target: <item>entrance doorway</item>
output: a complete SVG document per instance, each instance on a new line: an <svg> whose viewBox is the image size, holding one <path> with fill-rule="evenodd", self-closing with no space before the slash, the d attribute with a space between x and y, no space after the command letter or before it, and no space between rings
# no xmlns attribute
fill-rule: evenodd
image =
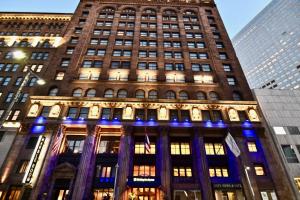
<svg viewBox="0 0 300 200"><path fill-rule="evenodd" d="M243 194L242 190L215 190L215 196L216 200L245 200L245 198Z"/></svg>

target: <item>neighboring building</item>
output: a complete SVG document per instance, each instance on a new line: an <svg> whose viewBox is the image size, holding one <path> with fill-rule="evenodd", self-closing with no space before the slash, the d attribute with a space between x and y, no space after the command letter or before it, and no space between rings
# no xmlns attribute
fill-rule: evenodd
<svg viewBox="0 0 300 200"><path fill-rule="evenodd" d="M274 0L264 9L246 26L233 38L233 44L242 67L249 84L250 88L289 89L300 89L300 22L299 18L300 2L299 0Z"/></svg>
<svg viewBox="0 0 300 200"><path fill-rule="evenodd" d="M214 2L209 0L167 1L153 1L145 0L133 1L105 0L101 1L81 0L74 14L20 13L0 13L0 29L4 33L0 36L1 84L1 112L4 113L29 67L47 81L46 85L33 87L37 80L31 77L22 96L4 125L3 131L13 132L16 136L2 165L0 175L0 199L107 199L115 194L115 199L163 200L210 199L222 200L251 199L254 191L255 199L295 199L287 178L269 134L261 123L257 104L254 100ZM234 136L242 155L237 159L223 141L229 131ZM20 61L15 60L12 53L16 50L24 50L29 58ZM145 134L149 136L150 144L145 148ZM251 185L247 180L247 172Z"/></svg>
<svg viewBox="0 0 300 200"><path fill-rule="evenodd" d="M279 151L286 166L286 169L292 182L294 182L294 188L297 192L299 200L300 198L300 162L299 164L300 158L300 90L281 90L259 89L255 89L254 92L263 114L267 124L269 126L278 146Z"/></svg>

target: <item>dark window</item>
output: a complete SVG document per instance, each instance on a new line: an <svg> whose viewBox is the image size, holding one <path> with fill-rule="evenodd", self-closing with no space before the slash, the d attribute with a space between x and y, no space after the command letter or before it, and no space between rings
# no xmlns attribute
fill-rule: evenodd
<svg viewBox="0 0 300 200"><path fill-rule="evenodd" d="M27 149L31 149L35 148L36 144L38 140L38 137L34 136L30 137L30 138L27 143L26 148Z"/></svg>
<svg viewBox="0 0 300 200"><path fill-rule="evenodd" d="M101 119L104 119L109 120L110 118L111 113L111 109L109 108L103 108L102 110Z"/></svg>
<svg viewBox="0 0 300 200"><path fill-rule="evenodd" d="M246 112L244 111L238 111L239 118L241 122L248 120L248 117Z"/></svg>
<svg viewBox="0 0 300 200"><path fill-rule="evenodd" d="M40 116L44 117L48 117L50 112L51 107L49 106L44 106L41 112Z"/></svg>
<svg viewBox="0 0 300 200"><path fill-rule="evenodd" d="M169 117L170 115L170 120L173 121L178 121L178 110L170 110L170 114Z"/></svg>
<svg viewBox="0 0 300 200"><path fill-rule="evenodd" d="M148 109L147 112L147 119L150 120L157 120L157 110L155 109Z"/></svg>
<svg viewBox="0 0 300 200"><path fill-rule="evenodd" d="M119 108L115 108L113 114L113 119L116 120L121 120L122 119L122 115L123 109Z"/></svg>
<svg viewBox="0 0 300 200"><path fill-rule="evenodd" d="M210 112L207 110L203 110L201 111L202 113L202 117L203 121L206 121L211 120L210 116Z"/></svg>
<svg viewBox="0 0 300 200"><path fill-rule="evenodd" d="M297 163L299 162L294 150L291 145L281 145L282 147L283 152L288 163Z"/></svg>
<svg viewBox="0 0 300 200"><path fill-rule="evenodd" d="M213 121L217 121L222 120L222 114L220 110L213 110L212 113L213 117Z"/></svg>
<svg viewBox="0 0 300 200"><path fill-rule="evenodd" d="M145 109L136 109L135 112L135 119L138 120L145 120Z"/></svg>
<svg viewBox="0 0 300 200"><path fill-rule="evenodd" d="M83 107L81 109L80 107L79 118L84 118L84 119L88 118L89 108Z"/></svg>
<svg viewBox="0 0 300 200"><path fill-rule="evenodd" d="M290 126L286 128L288 129L288 130L291 135L300 135L300 131L299 131L298 127L294 127Z"/></svg>
<svg viewBox="0 0 300 200"><path fill-rule="evenodd" d="M182 110L180 111L181 113L181 121L187 122L190 121L190 114L189 110Z"/></svg>
<svg viewBox="0 0 300 200"><path fill-rule="evenodd" d="M69 108L68 112L67 117L74 119L77 118L78 108L74 107L70 107L72 108Z"/></svg>

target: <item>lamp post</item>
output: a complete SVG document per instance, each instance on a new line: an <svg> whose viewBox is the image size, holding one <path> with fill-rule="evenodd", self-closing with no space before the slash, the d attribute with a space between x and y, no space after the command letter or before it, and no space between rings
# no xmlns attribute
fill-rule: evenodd
<svg viewBox="0 0 300 200"><path fill-rule="evenodd" d="M249 170L250 172L250 167L248 166L244 166L244 170L246 175L247 180L251 190L251 192L253 199L255 199L255 195L254 190L252 186L248 172Z"/></svg>
<svg viewBox="0 0 300 200"><path fill-rule="evenodd" d="M118 162L115 167L116 171L115 175L114 186L113 196L113 200L115 200L117 192L116 194L116 191L117 185L116 187L117 183L118 173L118 169L119 167Z"/></svg>
<svg viewBox="0 0 300 200"><path fill-rule="evenodd" d="M10 113L14 105L18 100L21 93L24 87L27 83L31 75L37 78L37 84L42 85L43 85L46 83L45 80L44 80L32 71L30 70L32 69L28 69L28 71L24 78L24 79L18 89L13 99L7 108L5 113L3 117L0 121L0 128L2 128L5 122L9 116ZM26 59L27 58L26 54L22 51L17 51L13 52L13 57L18 60Z"/></svg>

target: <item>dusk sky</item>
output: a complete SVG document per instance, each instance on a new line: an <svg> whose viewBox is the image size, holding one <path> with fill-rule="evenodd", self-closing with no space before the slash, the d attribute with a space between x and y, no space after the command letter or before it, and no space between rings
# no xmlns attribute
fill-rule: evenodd
<svg viewBox="0 0 300 200"><path fill-rule="evenodd" d="M236 34L256 15L272 0L215 0L222 16L228 32L231 38ZM11 11L42 12L63 12L70 13L74 12L79 0L25 0L2 0L1 3L0 11Z"/></svg>

